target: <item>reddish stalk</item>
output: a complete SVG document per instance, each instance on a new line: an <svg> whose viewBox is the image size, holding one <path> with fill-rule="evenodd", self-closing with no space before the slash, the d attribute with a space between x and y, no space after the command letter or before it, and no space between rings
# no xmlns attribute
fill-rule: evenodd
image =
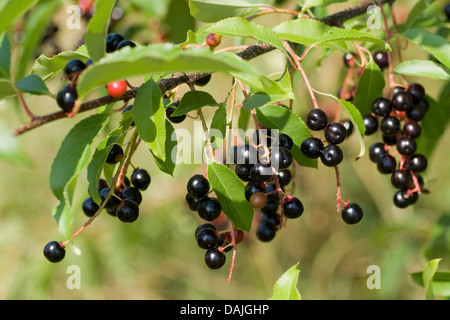
<svg viewBox="0 0 450 320"><path fill-rule="evenodd" d="M236 247L236 241L235 237L234 228L231 222L229 220L231 238L232 242L233 250L232 260L228 279L228 283L232 282L231 281L232 275L235 265L236 256L237 252Z"/></svg>

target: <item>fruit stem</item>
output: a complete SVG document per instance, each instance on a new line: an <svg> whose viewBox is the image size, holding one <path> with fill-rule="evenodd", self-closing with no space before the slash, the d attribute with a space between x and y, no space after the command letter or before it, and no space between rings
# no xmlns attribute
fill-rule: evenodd
<svg viewBox="0 0 450 320"><path fill-rule="evenodd" d="M18 98L24 109L27 114L32 120L36 118L36 116L32 113L27 104L22 94L18 88L13 84L11 84L14 89L14 90L16 93Z"/></svg>
<svg viewBox="0 0 450 320"><path fill-rule="evenodd" d="M339 213L340 209L340 202L346 203L345 202L341 196L341 190L340 173L338 167L339 166L334 166L335 170L337 185L337 210Z"/></svg>
<svg viewBox="0 0 450 320"><path fill-rule="evenodd" d="M389 74L390 90L395 87L395 83L393 69L392 53L391 51L387 51L388 61ZM377 0L377 3L380 8L380 9L383 19L385 30L386 38L386 42L391 48L390 34L388 25L386 15L383 9L382 5L379 0Z"/></svg>
<svg viewBox="0 0 450 320"><path fill-rule="evenodd" d="M233 248L232 262L231 263L229 275L228 279L228 283L232 282L231 281L232 275L234 269L237 251L236 248L236 242L234 228L230 220L229 219L229 224L231 232L230 232Z"/></svg>

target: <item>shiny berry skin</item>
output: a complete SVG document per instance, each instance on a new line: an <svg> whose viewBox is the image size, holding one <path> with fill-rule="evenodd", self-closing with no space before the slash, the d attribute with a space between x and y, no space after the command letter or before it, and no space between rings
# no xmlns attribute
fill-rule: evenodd
<svg viewBox="0 0 450 320"><path fill-rule="evenodd" d="M124 40L124 38L121 34L115 33L111 33L106 36L106 52L109 53L116 51L118 46L120 42Z"/></svg>
<svg viewBox="0 0 450 320"><path fill-rule="evenodd" d="M70 78L73 74L78 73L86 69L86 64L82 61L79 59L73 59L68 62L67 63L64 68L64 73Z"/></svg>
<svg viewBox="0 0 450 320"><path fill-rule="evenodd" d="M122 191L120 197L123 199L131 200L137 204L140 205L142 201L142 195L139 189L135 187L130 186L126 186Z"/></svg>
<svg viewBox="0 0 450 320"><path fill-rule="evenodd" d="M63 260L65 256L65 250L58 241L50 241L44 248L43 253L44 255L50 262L55 263L59 262Z"/></svg>
<svg viewBox="0 0 450 320"><path fill-rule="evenodd" d="M387 52L382 51L378 51L373 54L373 58L375 63L382 69L383 69L389 66L388 56Z"/></svg>
<svg viewBox="0 0 450 320"><path fill-rule="evenodd" d="M421 84L417 83L410 83L407 89L407 90L411 95L415 103L421 99L425 98L425 90L423 86Z"/></svg>
<svg viewBox="0 0 450 320"><path fill-rule="evenodd" d="M250 172L253 166L254 165L236 164L235 168L235 172L238 178L242 180L243 181L248 182L252 180L250 176Z"/></svg>
<svg viewBox="0 0 450 320"><path fill-rule="evenodd" d="M336 122L334 122L327 125L324 130L325 139L330 143L335 144L339 144L343 142L345 140L347 132L346 128L340 123Z"/></svg>
<svg viewBox="0 0 450 320"><path fill-rule="evenodd" d="M342 210L341 215L341 216L344 222L348 224L355 224L361 221L363 217L363 211L361 207L358 204L354 203L349 203L347 206L346 204Z"/></svg>
<svg viewBox="0 0 450 320"><path fill-rule="evenodd" d="M263 208L261 208L261 212L265 214L273 214L277 213L277 212L279 208L279 201L268 200Z"/></svg>
<svg viewBox="0 0 450 320"><path fill-rule="evenodd" d="M198 204L197 211L199 216L203 219L207 221L211 221L217 219L221 213L222 209L220 204L219 202L216 198L206 197L202 197L204 198L200 199Z"/></svg>
<svg viewBox="0 0 450 320"><path fill-rule="evenodd" d="M306 124L308 128L314 131L319 131L324 129L328 123L328 119L327 114L322 110L317 108L312 110L307 114L306 120Z"/></svg>
<svg viewBox="0 0 450 320"><path fill-rule="evenodd" d="M345 55L344 53L343 59L344 63L347 67L351 67L354 66L355 62L354 61L354 54L352 53L346 53Z"/></svg>
<svg viewBox="0 0 450 320"><path fill-rule="evenodd" d="M280 134L278 138L278 146L286 149L291 150L293 146L293 141L291 137L285 134Z"/></svg>
<svg viewBox="0 0 450 320"><path fill-rule="evenodd" d="M349 137L352 133L354 129L354 126L350 119L345 119L340 121L340 122L346 129L346 136Z"/></svg>
<svg viewBox="0 0 450 320"><path fill-rule="evenodd" d="M195 85L200 86L206 86L210 81L212 77L212 75L211 74L207 74L207 75L200 78L195 81Z"/></svg>
<svg viewBox="0 0 450 320"><path fill-rule="evenodd" d="M285 217L289 219L295 219L299 217L303 214L304 210L304 207L302 203L297 197L293 197L292 199L285 198L283 202L283 212Z"/></svg>
<svg viewBox="0 0 450 320"><path fill-rule="evenodd" d="M264 192L266 191L264 187L262 187L260 183L257 183L253 181L250 181L245 187L245 196L248 202L249 201L250 201L251 196L256 192Z"/></svg>
<svg viewBox="0 0 450 320"><path fill-rule="evenodd" d="M198 225L195 231L195 237L196 241L198 238L198 234L202 231L206 229L211 229L215 231L216 229L216 228L213 224L209 223L203 223L199 225Z"/></svg>
<svg viewBox="0 0 450 320"><path fill-rule="evenodd" d="M406 112L407 117L412 120L421 121L425 116L429 108L428 100L424 99L420 99L411 109Z"/></svg>
<svg viewBox="0 0 450 320"><path fill-rule="evenodd" d="M119 80L115 81L108 83L107 88L108 93L111 97L115 98L119 98L123 96L126 93L127 89L128 86L126 81L124 80Z"/></svg>
<svg viewBox="0 0 450 320"><path fill-rule="evenodd" d="M271 166L259 162L253 166L250 170L250 176L251 180L257 183L262 183L267 182L271 179L272 179L273 175Z"/></svg>
<svg viewBox="0 0 450 320"><path fill-rule="evenodd" d="M132 41L126 39L121 41L120 41L117 46L116 50L119 50L125 47L132 47L130 48L136 47L136 44Z"/></svg>
<svg viewBox="0 0 450 320"><path fill-rule="evenodd" d="M397 144L397 149L400 154L404 155L409 156L413 155L416 151L417 147L415 140L410 137L407 136L403 136L398 139Z"/></svg>
<svg viewBox="0 0 450 320"><path fill-rule="evenodd" d="M407 111L411 109L412 109L413 105L414 104L412 95L409 92L405 91L406 92L402 92L395 94L392 100L392 104L395 109L399 111Z"/></svg>
<svg viewBox="0 0 450 320"><path fill-rule="evenodd" d="M302 152L306 157L310 158L315 159L319 158L324 147L324 145L322 141L318 138L313 137L309 137L302 142L301 147L300 147Z"/></svg>
<svg viewBox="0 0 450 320"><path fill-rule="evenodd" d="M273 225L266 222L261 222L258 226L258 227L255 234L256 234L257 239L263 242L268 242L274 239L277 230Z"/></svg>
<svg viewBox="0 0 450 320"><path fill-rule="evenodd" d="M136 168L133 172L130 179L133 186L142 191L146 190L149 186L151 182L151 177L147 170L140 168Z"/></svg>
<svg viewBox="0 0 450 320"><path fill-rule="evenodd" d="M235 155L235 163L238 164L245 164L247 165L252 164L256 164L257 162L258 154L258 150L252 145L246 144L238 147L237 147Z"/></svg>
<svg viewBox="0 0 450 320"><path fill-rule="evenodd" d="M85 214L87 217L91 217L95 215L99 208L99 204L95 203L92 197L88 197L90 198L85 199L82 205L82 209Z"/></svg>
<svg viewBox="0 0 450 320"><path fill-rule="evenodd" d="M279 170L277 174L279 183L281 187L287 186L291 181L292 178L292 174L290 170L286 169L281 169L283 170Z"/></svg>
<svg viewBox="0 0 450 320"><path fill-rule="evenodd" d="M119 145L118 144L114 144L111 149L107 157L106 162L108 164L115 164L119 163L122 159L124 154L123 148Z"/></svg>
<svg viewBox="0 0 450 320"><path fill-rule="evenodd" d="M198 246L203 249L209 249L215 247L216 247L219 242L219 237L217 234L216 230L211 228L205 228L199 232L196 236Z"/></svg>
<svg viewBox="0 0 450 320"><path fill-rule="evenodd" d="M125 199L121 205L119 205L116 211L116 214L119 220L126 223L130 223L136 221L139 216L139 209L138 205L134 201Z"/></svg>
<svg viewBox="0 0 450 320"><path fill-rule="evenodd" d="M268 183L265 188L265 190L266 196L268 201L272 201L278 203L280 199L279 196L277 188L276 183Z"/></svg>
<svg viewBox="0 0 450 320"><path fill-rule="evenodd" d="M366 131L365 130L365 135L371 135L377 132L378 128L378 121L377 117L371 114L370 114L363 115L363 121Z"/></svg>
<svg viewBox="0 0 450 320"><path fill-rule="evenodd" d="M403 128L403 134L412 138L413 139L417 139L421 134L421 126L417 121L413 120L409 120L405 122Z"/></svg>
<svg viewBox="0 0 450 320"><path fill-rule="evenodd" d="M170 122L178 124L179 123L183 122L186 118L187 117L186 115L176 116L172 116L173 112L175 112L176 108L179 105L176 102L169 106L165 109L166 117Z"/></svg>
<svg viewBox="0 0 450 320"><path fill-rule="evenodd" d="M383 134L382 137L383 141L386 145L391 146L395 145L397 142L397 136L395 135L389 135Z"/></svg>
<svg viewBox="0 0 450 320"><path fill-rule="evenodd" d="M391 184L396 188L401 189L405 189L409 188L412 184L413 182L411 174L409 170L405 170L401 169L403 170L396 170L392 173L391 178Z"/></svg>
<svg viewBox="0 0 450 320"><path fill-rule="evenodd" d="M255 192L250 198L249 202L253 208L258 209L260 209L264 207L267 203L267 198L265 193L261 192Z"/></svg>
<svg viewBox="0 0 450 320"><path fill-rule="evenodd" d="M411 157L408 161L408 168L414 172L422 172L426 170L428 162L426 157L422 154L415 154L411 156Z"/></svg>
<svg viewBox="0 0 450 320"><path fill-rule="evenodd" d="M293 161L293 156L290 150L282 147L278 147L280 148L271 149L270 152L270 160L273 166L277 167L280 169L285 169L290 167Z"/></svg>
<svg viewBox="0 0 450 320"><path fill-rule="evenodd" d="M396 160L392 155L388 154L383 154L379 159L377 163L377 167L380 173L385 174L389 174L394 172L396 168Z"/></svg>
<svg viewBox="0 0 450 320"><path fill-rule="evenodd" d="M121 202L121 200L120 200L113 195L111 195L104 207L104 208L108 210L115 211L120 204ZM110 191L110 189L109 187L105 187L99 191L99 195L102 201L102 203L105 201Z"/></svg>
<svg viewBox="0 0 450 320"><path fill-rule="evenodd" d="M387 154L387 152L384 147L385 146L384 143L378 142L376 142L370 146L369 151L370 160L373 162L377 163L381 157L382 156L386 154Z"/></svg>
<svg viewBox="0 0 450 320"><path fill-rule="evenodd" d="M221 37L219 34L215 33L208 33L205 40L207 45L211 47L217 47L221 42Z"/></svg>
<svg viewBox="0 0 450 320"><path fill-rule="evenodd" d="M191 211L197 211L198 207L198 203L200 199L201 198L194 197L188 193L187 192L185 199L188 206Z"/></svg>
<svg viewBox="0 0 450 320"><path fill-rule="evenodd" d="M380 128L383 133L384 134L389 136L390 135L394 135L399 131L400 131L401 126L400 122L396 117L392 116L387 116L381 121Z"/></svg>
<svg viewBox="0 0 450 320"><path fill-rule="evenodd" d="M323 149L320 155L321 162L326 166L331 167L337 166L337 165L341 163L343 159L343 154L342 150L339 146L332 144L330 144Z"/></svg>
<svg viewBox="0 0 450 320"><path fill-rule="evenodd" d="M418 196L417 192L412 195L411 195L406 191L402 190L398 190L394 195L393 198L393 202L395 206L402 209L407 207L413 204L417 201Z"/></svg>
<svg viewBox="0 0 450 320"><path fill-rule="evenodd" d="M376 99L372 106L372 112L376 115L381 117L385 117L388 116L391 112L393 107L391 101L388 99L383 97L379 97L381 98Z"/></svg>
<svg viewBox="0 0 450 320"><path fill-rule="evenodd" d="M207 266L211 269L219 269L225 264L226 260L226 255L222 252L220 251L216 248L211 248L206 251L204 258L204 260Z"/></svg>
<svg viewBox="0 0 450 320"><path fill-rule="evenodd" d="M59 91L58 91L56 99L59 107L66 112L71 112L73 108L78 97L77 93L76 88L71 86L71 84L67 84Z"/></svg>
<svg viewBox="0 0 450 320"><path fill-rule="evenodd" d="M210 189L210 185L208 180L207 179L207 178L200 174L194 174L189 180L187 184L187 189L188 193L195 197L200 198L204 197L208 193Z"/></svg>

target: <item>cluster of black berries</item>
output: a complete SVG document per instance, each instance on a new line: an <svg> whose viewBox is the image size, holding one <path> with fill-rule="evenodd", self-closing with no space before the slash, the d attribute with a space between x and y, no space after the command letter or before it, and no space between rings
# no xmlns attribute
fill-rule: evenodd
<svg viewBox="0 0 450 320"><path fill-rule="evenodd" d="M91 196L84 200L81 208L86 216L91 217L98 213L100 206L107 200L107 201L103 208L111 215L117 217L121 222L130 223L135 221L139 216L139 206L142 201L142 192L148 188L151 182L151 177L145 169L139 168L134 169L130 178L124 177L122 183L118 186L109 186L105 179L100 179L98 185L99 195L102 201L101 204L97 204ZM63 245L56 241L50 241L44 248L44 256L51 262L59 262L65 257L65 249ZM116 164L121 161L123 154L123 150L120 145L114 144L105 162L111 164ZM114 191L110 196L108 200L107 199L111 189L114 187Z"/></svg>
<svg viewBox="0 0 450 320"><path fill-rule="evenodd" d="M175 111L179 104L178 102L172 102L165 108L166 118L171 122L177 124L182 122L186 119L186 115L185 114L180 116L172 116L173 112L175 112Z"/></svg>
<svg viewBox="0 0 450 320"><path fill-rule="evenodd" d="M316 108L307 113L306 124L309 129L313 131L324 131L325 142L328 144L326 146L323 140L317 137L310 137L304 140L301 145L301 150L304 155L309 158L314 159L320 158L323 164L328 167L334 167L341 163L343 159L343 151L339 146L351 132L353 128L352 122L347 121L347 127L341 122L334 122L328 123L328 116L322 109Z"/></svg>
<svg viewBox="0 0 450 320"><path fill-rule="evenodd" d="M264 129L255 132L253 141L256 147L252 144L248 143L234 148L233 153L235 164L235 173L241 180L247 183L245 187L245 196L253 208L261 210L263 215L260 223L256 231L256 236L260 241L267 242L272 240L280 226L281 220L281 214L279 211L282 205L283 212L283 216L289 219L294 219L300 217L304 210L303 203L296 197L284 195L284 187L290 183L292 176L290 169L289 169L293 162L293 157L291 151L293 145L293 141L291 137L285 134L276 135L269 129Z"/></svg>
<svg viewBox="0 0 450 320"><path fill-rule="evenodd" d="M397 189L393 200L395 205L400 208L405 208L417 201L423 182L421 174L427 167L427 158L422 154L416 153L417 147L416 139L421 135L421 126L420 122L425 116L429 107L423 86L417 83L411 83L407 88L395 87L392 99L381 97L375 100L372 106L372 114L362 116L366 127L366 135L372 135L380 129L383 141L372 144L369 149L369 154L371 161L377 164L378 171L383 174L391 174L391 184ZM396 154L400 154L400 160L396 159ZM391 152L394 147L396 151Z"/></svg>

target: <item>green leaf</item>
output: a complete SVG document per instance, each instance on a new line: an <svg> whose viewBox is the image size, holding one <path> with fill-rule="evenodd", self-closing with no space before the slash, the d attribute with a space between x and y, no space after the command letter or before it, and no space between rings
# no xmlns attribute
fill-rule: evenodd
<svg viewBox="0 0 450 320"><path fill-rule="evenodd" d="M6 79L9 80L11 75L10 75L11 53L11 48L9 40L7 35L5 34L4 34L1 41L0 46L0 78Z"/></svg>
<svg viewBox="0 0 450 320"><path fill-rule="evenodd" d="M450 68L450 46L449 42L445 39L424 29L409 29L401 35L412 41L418 46L424 50L429 53L443 64L448 68Z"/></svg>
<svg viewBox="0 0 450 320"><path fill-rule="evenodd" d="M11 85L9 81L0 81L0 100L2 100L10 97L15 95L16 93L14 89Z"/></svg>
<svg viewBox="0 0 450 320"><path fill-rule="evenodd" d="M107 55L95 64L84 70L79 79L77 90L80 98L96 87L118 79L124 79L138 76L142 76L167 74L177 72L225 72L234 75L245 82L251 81L253 85L262 87L259 78L260 75L248 62L241 59L234 54L227 52L223 52L216 54L205 48L190 48L187 50L182 50L178 46L169 44L155 44L152 45L136 47L131 50L123 49Z"/></svg>
<svg viewBox="0 0 450 320"><path fill-rule="evenodd" d="M154 155L163 161L166 160L165 142L166 136L166 128L165 124L166 118L163 102L159 86L151 79L142 85L138 90L133 107L133 118L137 129L141 138Z"/></svg>
<svg viewBox="0 0 450 320"><path fill-rule="evenodd" d="M210 139L213 149L218 149L222 146L223 140L226 135L227 119L227 112L225 104L220 104L213 117L211 122L210 129Z"/></svg>
<svg viewBox="0 0 450 320"><path fill-rule="evenodd" d="M312 19L300 18L298 19L290 20L280 24L273 28L272 30L276 32L278 36L288 41L308 46L315 44L321 36L334 29L334 27L331 27L323 23L318 20Z"/></svg>
<svg viewBox="0 0 450 320"><path fill-rule="evenodd" d="M184 115L191 111L196 110L205 106L215 106L218 104L213 97L209 93L202 91L188 91L182 97L179 104L176 109L172 114L172 116L179 116Z"/></svg>
<svg viewBox="0 0 450 320"><path fill-rule="evenodd" d="M260 124L271 129L278 129L280 133L288 134L292 139L294 143L292 150L293 157L299 165L308 167L317 168L318 164L316 159L310 159L303 155L300 149L302 142L307 138L313 136L302 119L297 115L288 109L277 105L266 105L259 108L255 109L257 118Z"/></svg>
<svg viewBox="0 0 450 320"><path fill-rule="evenodd" d="M382 96L385 85L385 80L383 74L377 64L373 60L370 56L370 60L365 68L358 82L357 88L354 99L354 104L362 114L368 114L372 113L372 105L374 101L378 98Z"/></svg>
<svg viewBox="0 0 450 320"><path fill-rule="evenodd" d="M37 0L23 0L19 1L15 0L9 0L1 7L0 12L0 17L2 17L0 20L0 34L10 27L14 22L37 2Z"/></svg>
<svg viewBox="0 0 450 320"><path fill-rule="evenodd" d="M188 4L186 0L172 0L169 7L164 23L167 27L166 37L172 42L179 43L185 40L186 33L190 30L195 30L196 26L196 21L194 17L189 13L189 8Z"/></svg>
<svg viewBox="0 0 450 320"><path fill-rule="evenodd" d="M416 19L421 16L424 12L435 0L420 0L415 3L413 8L409 11L408 17L405 23L401 24L399 27L400 30L406 30L410 29Z"/></svg>
<svg viewBox="0 0 450 320"><path fill-rule="evenodd" d="M245 197L245 187L241 180L236 176L234 172L224 165L217 162L212 162L208 164L208 178L212 188L214 191L225 215L232 221L236 228L246 231L250 231L252 223L254 211L250 204Z"/></svg>
<svg viewBox="0 0 450 320"><path fill-rule="evenodd" d="M153 159L158 167L161 171L172 176L174 172L176 165L177 143L176 133L173 127L169 121L165 121L166 130L165 128L166 135L165 140L165 160L163 160L152 152Z"/></svg>
<svg viewBox="0 0 450 320"><path fill-rule="evenodd" d="M297 284L300 271L297 267L298 267L298 263L297 263L284 273L277 281L274 286L273 293L272 297L268 300L301 300L301 296L297 288Z"/></svg>
<svg viewBox="0 0 450 320"><path fill-rule="evenodd" d="M270 29L260 25L250 22L245 19L241 17L232 17L220 21L206 28L203 32L210 32L217 33L221 35L233 37L246 37L251 38L256 40L270 45L280 50L285 53L286 52L282 42L279 36L275 32Z"/></svg>
<svg viewBox="0 0 450 320"><path fill-rule="evenodd" d="M333 3L345 2L349 0L306 0L302 1L302 0L300 1L304 4L302 6L301 4L302 10L302 12L304 12L308 9L312 8L313 7L320 7L327 6Z"/></svg>
<svg viewBox="0 0 450 320"><path fill-rule="evenodd" d="M229 0L225 1L217 0L189 0L190 14L198 20L204 22L210 23L219 21L226 18L233 17L243 17L254 11L258 9L258 6L250 4L247 2L240 0Z"/></svg>
<svg viewBox="0 0 450 320"><path fill-rule="evenodd" d="M34 95L50 95L49 89L47 87L45 83L39 76L33 74L28 76L17 81L15 84L16 87L23 91L30 93Z"/></svg>
<svg viewBox="0 0 450 320"><path fill-rule="evenodd" d="M365 153L365 143L364 138L365 130L365 126L360 112L356 106L349 102L338 98L330 94L315 91L315 92L332 98L339 102L348 115L349 119L351 120L353 124L360 142L360 151L356 159L357 160L362 157Z"/></svg>
<svg viewBox="0 0 450 320"><path fill-rule="evenodd" d="M116 0L97 0L95 3L95 8L93 17L89 21L86 32L84 37L84 41L88 52L92 60L95 62L101 59L105 55L106 45L106 34L107 34L112 12L116 4Z"/></svg>
<svg viewBox="0 0 450 320"><path fill-rule="evenodd" d="M432 61L426 60L411 60L400 63L396 66L394 70L393 70L395 74L399 74L418 77L423 77L440 80L450 80L450 73L449 69L443 66Z"/></svg>
<svg viewBox="0 0 450 320"><path fill-rule="evenodd" d="M64 198L64 191L71 180L79 174L81 170L87 166L90 152L92 143L99 133L105 126L109 119L109 115L105 114L96 114L82 120L72 128L63 141L58 153L53 162L50 174L50 186L55 196L60 200Z"/></svg>
<svg viewBox="0 0 450 320"><path fill-rule="evenodd" d="M79 59L86 62L89 58L89 56L81 51L85 49L80 48L80 50L74 51L65 51L58 54L50 58L42 54L35 62L32 68L31 73L36 75L45 81L46 81L52 78L60 72L70 60L75 59Z"/></svg>
<svg viewBox="0 0 450 320"><path fill-rule="evenodd" d="M17 166L24 166L28 167L32 164L28 157L24 154L19 145L17 138L12 135L9 131L6 125L0 120L0 159L5 162Z"/></svg>
<svg viewBox="0 0 450 320"><path fill-rule="evenodd" d="M424 268L422 276L423 277L423 281L426 291L426 298L427 300L431 300L435 299L434 293L433 290L433 278L437 270L439 263L442 259L435 259L428 262L427 263Z"/></svg>
<svg viewBox="0 0 450 320"><path fill-rule="evenodd" d="M386 50L391 50L390 46L382 39L375 35L364 31L352 29L333 28L333 29L329 31L318 39L315 44L319 46L332 42L339 41L357 41L374 43L379 45L383 45Z"/></svg>

